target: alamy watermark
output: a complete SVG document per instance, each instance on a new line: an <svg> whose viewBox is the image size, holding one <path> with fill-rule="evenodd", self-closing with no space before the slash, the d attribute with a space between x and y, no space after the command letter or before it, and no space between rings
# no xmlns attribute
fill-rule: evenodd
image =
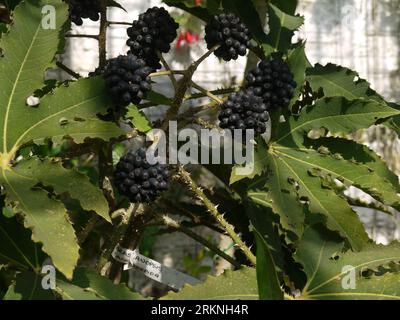
<svg viewBox="0 0 400 320"><path fill-rule="evenodd" d="M56 270L54 266L52 265L44 265L41 270L41 274L43 275L41 283L42 288L45 290L55 290L56 288Z"/></svg>
<svg viewBox="0 0 400 320"><path fill-rule="evenodd" d="M146 141L153 143L148 149L146 156L148 162L153 165L157 163L174 165L178 163L182 165L193 164L233 164L241 166L237 168L236 175L248 175L254 172L254 151L255 147L254 130L235 130L201 129L200 132L190 128L186 128L178 131L178 125L176 121L170 121L169 124L168 134L160 129L154 129L148 132L146 136Z"/></svg>
<svg viewBox="0 0 400 320"><path fill-rule="evenodd" d="M45 30L49 30L49 29L53 30L56 29L56 9L54 6L50 5L46 5L42 7L41 13L44 15L42 19L42 28Z"/></svg>
<svg viewBox="0 0 400 320"><path fill-rule="evenodd" d="M341 280L341 285L344 290L352 290L356 289L356 269L354 266L348 265L346 265L342 267L342 274L344 275Z"/></svg>

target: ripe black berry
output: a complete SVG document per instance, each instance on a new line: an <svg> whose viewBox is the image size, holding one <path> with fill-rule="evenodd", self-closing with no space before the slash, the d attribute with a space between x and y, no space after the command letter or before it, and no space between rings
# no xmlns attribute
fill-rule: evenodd
<svg viewBox="0 0 400 320"><path fill-rule="evenodd" d="M255 69L249 72L246 77L247 87L253 89L256 95L262 97L264 102L267 106L268 110L275 110L281 107L287 107L294 95L294 92L297 85L287 63L282 58L282 56L279 52L271 55L270 59L262 60Z"/></svg>
<svg viewBox="0 0 400 320"><path fill-rule="evenodd" d="M131 54L125 56L121 55L108 61L103 71L103 75L107 87L115 99L118 106L126 106L131 103L138 104L142 99L146 97L146 93L151 90L151 80L149 76L152 70L151 68L147 66L144 60L138 58Z"/></svg>
<svg viewBox="0 0 400 320"><path fill-rule="evenodd" d="M255 95L253 89L248 89L230 95L227 101L226 101L220 105L221 111L218 117L220 121L219 127L231 130L240 129L244 130L249 129L253 129L257 135L266 132L266 123L269 119L269 115L267 109L267 105L263 102L261 98Z"/></svg>
<svg viewBox="0 0 400 320"><path fill-rule="evenodd" d="M127 29L127 33L129 37L127 44L130 48L130 52L146 61L147 65L155 69L162 68L157 53L157 51L164 53L168 53L171 47L170 45L177 36L177 30L179 26L164 8L154 7L149 9L144 13L140 14L138 20L133 21L132 27Z"/></svg>
<svg viewBox="0 0 400 320"><path fill-rule="evenodd" d="M218 15L214 15L206 26L205 30L206 34L205 39L209 50L216 45L222 45L213 53L218 57L226 61L235 60L240 56L245 56L250 45L250 38L251 38L249 30L245 24L241 22L240 18L231 13L227 14L223 13Z"/></svg>
<svg viewBox="0 0 400 320"><path fill-rule="evenodd" d="M152 165L149 164L146 158L146 148L141 148L136 151L130 151L120 159L114 172L114 183L119 192L127 197L132 202L137 203L154 201L161 193L169 188L170 182L170 172L167 165L160 164Z"/></svg>
<svg viewBox="0 0 400 320"><path fill-rule="evenodd" d="M99 0L69 0L69 19L74 23L79 26L83 24L83 19L88 18L94 21L98 21L100 17L101 5Z"/></svg>

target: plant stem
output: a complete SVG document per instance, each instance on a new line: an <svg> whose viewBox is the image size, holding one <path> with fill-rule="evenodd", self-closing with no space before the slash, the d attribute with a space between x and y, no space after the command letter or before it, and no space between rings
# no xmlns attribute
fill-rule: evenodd
<svg viewBox="0 0 400 320"><path fill-rule="evenodd" d="M99 68L101 69L105 66L106 62L106 49L107 27L107 1L105 0L101 0L100 25L99 33L98 37L99 43Z"/></svg>
<svg viewBox="0 0 400 320"><path fill-rule="evenodd" d="M233 87L233 88L220 89L211 91L209 92L213 94L214 95L223 95L232 93L237 92L240 88ZM185 97L185 101L190 100L202 98L208 96L202 92L203 93L197 93L189 95Z"/></svg>
<svg viewBox="0 0 400 320"><path fill-rule="evenodd" d="M140 206L136 205L131 204L128 209L124 210L124 212L122 220L118 226L113 230L113 234L111 238L109 243L103 251L102 258L101 256L100 262L103 261L109 261L111 257L112 252L116 246L122 239L125 234L132 219L139 207ZM104 266L99 265L100 269Z"/></svg>
<svg viewBox="0 0 400 320"><path fill-rule="evenodd" d="M237 268L241 268L241 264L233 258L221 250L216 246L210 242L194 232L190 229L183 226L177 221L167 215L162 215L161 218L164 224L169 227L181 232L185 234L198 242L208 248L214 253L221 257L230 263Z"/></svg>
<svg viewBox="0 0 400 320"><path fill-rule="evenodd" d="M180 81L174 98L170 108L169 109L162 125L161 129L165 131L169 128L169 121L173 119L178 113L181 106L183 102L187 91L191 84L192 79L195 72L203 61L209 56L216 50L218 49L219 45L214 47L203 55L197 61L193 62L185 72L183 77Z"/></svg>
<svg viewBox="0 0 400 320"><path fill-rule="evenodd" d="M222 214L218 212L217 208L207 197L202 190L194 181L191 177L189 173L181 166L179 166L178 169L180 176L184 183L188 185L191 190L195 193L200 200L201 200L208 210L237 245L243 252L251 263L256 266L256 258L249 248L242 240L238 234L234 231L234 227L224 218Z"/></svg>
<svg viewBox="0 0 400 320"><path fill-rule="evenodd" d="M80 79L82 77L77 73L75 72L71 69L63 64L62 62L58 61L57 60L56 65L65 72L70 75L76 79Z"/></svg>
<svg viewBox="0 0 400 320"><path fill-rule="evenodd" d="M113 21L107 21L107 24L110 25L127 25L132 26L132 23L131 22L127 22Z"/></svg>
<svg viewBox="0 0 400 320"><path fill-rule="evenodd" d="M99 40L99 36L97 35L78 34L66 34L65 37L68 38L91 38L97 40Z"/></svg>
<svg viewBox="0 0 400 320"><path fill-rule="evenodd" d="M178 85L175 77L171 70L170 66L164 58L162 54L163 53L157 52L157 54L161 62L166 70L169 71L169 74L168 74L175 91L176 93L178 86Z"/></svg>
<svg viewBox="0 0 400 320"><path fill-rule="evenodd" d="M142 208L144 210L135 210L131 215L124 234L122 240L117 242L124 248L128 249L133 250L137 248L144 231L149 220L151 220L153 216L149 211L147 206L143 205ZM119 284L121 277L123 264L117 261L112 261L110 268L109 277L115 284ZM137 205L134 206L137 208Z"/></svg>
<svg viewBox="0 0 400 320"><path fill-rule="evenodd" d="M211 92L204 88L192 81L192 87L193 87L201 92L219 104L222 104L223 102L223 100L219 98Z"/></svg>

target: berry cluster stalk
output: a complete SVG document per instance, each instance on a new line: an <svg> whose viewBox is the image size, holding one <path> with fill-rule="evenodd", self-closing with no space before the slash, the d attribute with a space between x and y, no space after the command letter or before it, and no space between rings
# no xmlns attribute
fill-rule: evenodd
<svg viewBox="0 0 400 320"><path fill-rule="evenodd" d="M191 190L195 193L200 200L201 200L208 210L232 239L236 244L243 252L250 262L255 266L256 264L256 258L249 248L235 231L233 226L228 222L218 210L216 205L212 203L204 193L200 187L195 183L188 172L180 165L179 170L180 176L184 183L188 185Z"/></svg>

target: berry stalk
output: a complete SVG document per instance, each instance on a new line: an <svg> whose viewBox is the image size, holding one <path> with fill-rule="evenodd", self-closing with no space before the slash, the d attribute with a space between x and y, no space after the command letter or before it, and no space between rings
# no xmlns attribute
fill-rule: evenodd
<svg viewBox="0 0 400 320"><path fill-rule="evenodd" d="M197 196L201 200L208 210L232 239L236 244L240 248L251 263L255 266L256 264L256 258L249 248L235 231L233 226L229 223L217 209L217 206L212 203L204 193L200 187L195 183L188 172L181 166L179 166L178 170L181 178Z"/></svg>

